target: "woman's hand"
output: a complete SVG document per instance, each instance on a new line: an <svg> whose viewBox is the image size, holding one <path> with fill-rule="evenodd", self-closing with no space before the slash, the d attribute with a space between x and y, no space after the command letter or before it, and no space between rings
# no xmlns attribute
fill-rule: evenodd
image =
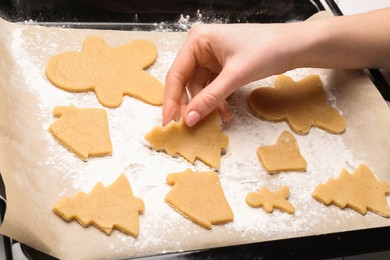
<svg viewBox="0 0 390 260"><path fill-rule="evenodd" d="M219 109L222 119L228 122L231 118L231 112L224 100L233 92L242 86L252 81L274 74L283 72L290 68L291 59L289 53L291 49L289 42L286 42L286 34L290 34L287 27L276 24L271 25L247 24L219 25L206 25L200 24L195 26L190 30L188 38L179 52L166 77L163 111L163 125L182 116L188 126L192 126L215 109ZM190 103L187 90L192 98Z"/></svg>
<svg viewBox="0 0 390 260"><path fill-rule="evenodd" d="M187 39L178 54L166 77L163 110L163 125L182 116L187 126L193 126L217 107L224 121L230 121L231 113L225 101L228 96L242 86L250 82L269 76L282 73L288 70L300 67L333 68L355 69L360 68L390 68L390 8L361 14L341 17L333 17L312 21L281 24L248 24L210 25L200 24L193 27L190 31ZM188 94L192 97L190 101Z"/></svg>

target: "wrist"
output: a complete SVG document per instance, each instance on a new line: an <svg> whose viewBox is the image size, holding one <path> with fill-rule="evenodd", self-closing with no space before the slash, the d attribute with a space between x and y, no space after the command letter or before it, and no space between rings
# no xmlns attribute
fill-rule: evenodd
<svg viewBox="0 0 390 260"><path fill-rule="evenodd" d="M390 15L390 8L382 10L376 11L356 15L333 17L310 21L295 24L293 30L296 36L296 41L292 47L292 63L291 68L306 67L345 69L374 68L372 67L385 68L390 67L390 45L388 44L390 40L390 21L387 16Z"/></svg>
<svg viewBox="0 0 390 260"><path fill-rule="evenodd" d="M289 45L290 67L287 69L291 69L307 67L324 67L323 65L324 59L327 59L329 43L333 41L332 33L329 29L326 22L322 21L307 21L291 24L288 32L292 34L290 38L291 42Z"/></svg>

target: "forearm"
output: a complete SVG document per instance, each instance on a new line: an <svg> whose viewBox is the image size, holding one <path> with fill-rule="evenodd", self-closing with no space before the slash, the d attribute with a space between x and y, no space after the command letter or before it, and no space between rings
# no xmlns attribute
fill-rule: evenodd
<svg viewBox="0 0 390 260"><path fill-rule="evenodd" d="M291 68L302 67L341 68L348 68L352 69L361 68L390 68L390 8L357 15L339 17L335 17L293 25L297 35L297 43L291 44L292 56Z"/></svg>
<svg viewBox="0 0 390 260"><path fill-rule="evenodd" d="M192 28L186 41L178 54L167 75L164 99L163 114L163 125L182 115L187 125L192 126L216 108L221 106L226 98L236 90L247 83L296 68L304 67L353 69L362 68L390 68L390 8L359 15L340 17L334 17L318 20L285 24L244 24L222 25L197 25ZM191 95L191 101L187 94L187 90Z"/></svg>

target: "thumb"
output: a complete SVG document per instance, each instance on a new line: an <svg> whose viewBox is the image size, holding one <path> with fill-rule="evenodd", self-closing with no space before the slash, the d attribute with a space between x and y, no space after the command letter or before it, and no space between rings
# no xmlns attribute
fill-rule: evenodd
<svg viewBox="0 0 390 260"><path fill-rule="evenodd" d="M230 73L226 72L224 69L212 82L196 95L192 98L184 112L183 115L185 123L190 127L196 124L214 110L221 105L228 96L242 85L239 80Z"/></svg>

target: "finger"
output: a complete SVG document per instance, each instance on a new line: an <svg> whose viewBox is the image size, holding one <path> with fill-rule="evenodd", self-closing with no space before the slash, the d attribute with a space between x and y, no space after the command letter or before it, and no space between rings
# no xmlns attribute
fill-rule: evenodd
<svg viewBox="0 0 390 260"><path fill-rule="evenodd" d="M163 114L162 122L162 126L164 126L168 123L173 120L176 121L176 120L180 113L180 106L176 101L169 99L165 101L164 101L162 109L162 116Z"/></svg>
<svg viewBox="0 0 390 260"><path fill-rule="evenodd" d="M226 101L224 101L218 106L218 110L221 118L224 123L230 122L232 118L232 113L230 108Z"/></svg>
<svg viewBox="0 0 390 260"><path fill-rule="evenodd" d="M180 108L183 103L183 96L185 91L185 87L188 81L192 76L194 72L196 64L196 60L194 52L192 53L193 49L190 42L187 40L179 52L174 61L170 69L167 74L165 84L164 92L163 113L163 117L162 124L165 125L170 121L176 119L180 113Z"/></svg>
<svg viewBox="0 0 390 260"><path fill-rule="evenodd" d="M189 98L186 90L184 88L184 92L183 90L182 95L180 103L179 112L173 120L178 121L179 119L182 115L183 114L188 103Z"/></svg>
<svg viewBox="0 0 390 260"><path fill-rule="evenodd" d="M169 120L165 121L162 122L162 126L164 126L170 122L170 121L174 121L177 122L183 114L186 107L188 103L189 98L186 90L185 89L182 93L182 96L180 100L179 107L173 110Z"/></svg>
<svg viewBox="0 0 390 260"><path fill-rule="evenodd" d="M187 83L187 88L191 96L192 97L196 96L199 92L203 90L208 83L210 82L210 73L208 69L200 67L197 67L191 80Z"/></svg>
<svg viewBox="0 0 390 260"><path fill-rule="evenodd" d="M212 82L218 75L217 73L210 73L208 69L198 68L195 73L192 81L190 81L188 85L188 89L192 97L196 96L198 93L202 91L204 87ZM226 101L224 101L218 106L218 110L222 120L225 123L229 122L232 118L232 113Z"/></svg>
<svg viewBox="0 0 390 260"><path fill-rule="evenodd" d="M195 96L192 99L189 103L184 113L184 120L188 126L193 126L212 111L221 105L224 100L235 90L239 87L243 85L240 76L235 75L234 70L224 69L217 77L217 78ZM228 113L226 107L221 107L224 112Z"/></svg>

